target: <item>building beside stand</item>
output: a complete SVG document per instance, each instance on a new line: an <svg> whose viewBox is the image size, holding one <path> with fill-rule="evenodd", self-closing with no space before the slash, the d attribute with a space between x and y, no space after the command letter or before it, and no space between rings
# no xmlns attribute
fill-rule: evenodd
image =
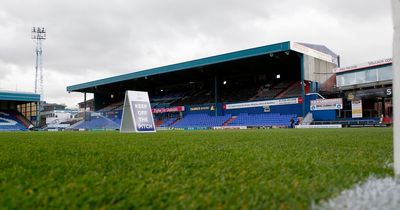
<svg viewBox="0 0 400 210"><path fill-rule="evenodd" d="M61 104L49 103L44 103L42 112L40 113L42 120L45 124L48 129L64 129L68 127L77 121L76 117L78 113L78 109L74 110L75 109L68 109L67 110L66 105Z"/></svg>
<svg viewBox="0 0 400 210"><path fill-rule="evenodd" d="M392 87L393 77L392 60L391 58L387 58L341 68L334 69L336 76L336 81L337 87L343 98L343 109L338 114L339 118L384 118L382 120L386 122L390 122L393 114L393 103L392 95L393 91ZM360 114L354 116L354 111L355 101L357 101L357 106L362 109Z"/></svg>

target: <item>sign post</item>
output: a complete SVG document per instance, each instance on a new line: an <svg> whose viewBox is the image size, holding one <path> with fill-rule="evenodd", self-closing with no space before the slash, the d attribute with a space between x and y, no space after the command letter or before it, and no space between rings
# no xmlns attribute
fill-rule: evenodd
<svg viewBox="0 0 400 210"><path fill-rule="evenodd" d="M151 108L149 97L147 92L135 91L126 91L124 103L123 108L122 119L120 129L120 133L144 132L155 132L155 126Z"/></svg>
<svg viewBox="0 0 400 210"><path fill-rule="evenodd" d="M396 176L400 176L400 109L400 51L400 0L392 0L392 9L394 28L394 33L393 56L393 92L393 96L394 118L393 116L394 122L394 170Z"/></svg>

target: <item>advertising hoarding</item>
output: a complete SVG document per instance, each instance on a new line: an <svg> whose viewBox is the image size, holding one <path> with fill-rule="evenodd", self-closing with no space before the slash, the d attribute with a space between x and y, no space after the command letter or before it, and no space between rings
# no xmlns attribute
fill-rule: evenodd
<svg viewBox="0 0 400 210"><path fill-rule="evenodd" d="M310 109L311 111L326 110L332 110L343 109L343 99L341 98L333 98L331 99L321 99L311 100L310 103Z"/></svg>
<svg viewBox="0 0 400 210"><path fill-rule="evenodd" d="M166 113L177 112L181 112L185 111L185 107L183 106L178 106L176 107L160 108L154 108L152 109L152 113L156 114L159 113Z"/></svg>
<svg viewBox="0 0 400 210"><path fill-rule="evenodd" d="M228 110L231 109L251 108L258 107L264 107L271 106L284 105L297 104L301 104L302 102L302 98L287 98L285 99L279 99L262 101L248 102L242 103L228 104L224 105L224 109Z"/></svg>

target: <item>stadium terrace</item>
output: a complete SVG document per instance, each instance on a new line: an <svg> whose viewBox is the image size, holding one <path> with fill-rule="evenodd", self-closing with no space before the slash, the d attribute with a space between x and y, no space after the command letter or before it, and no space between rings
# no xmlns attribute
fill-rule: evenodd
<svg viewBox="0 0 400 210"><path fill-rule="evenodd" d="M38 110L38 106L40 99L40 95L32 93L23 92L7 91L0 91L0 131L24 131L26 130L35 124L31 123L36 121Z"/></svg>
<svg viewBox="0 0 400 210"><path fill-rule="evenodd" d="M329 82L335 79L333 70L339 65L339 56L325 46L319 45L293 42L289 41L195 60L111 77L66 87L68 92L83 92L86 100L86 93L94 93L93 108L95 112L86 118L85 122L76 125L71 129L118 129L120 124L124 95L127 90L145 91L149 93L157 127L184 129L212 128L220 126L243 127L289 127L292 119L296 121L306 116L310 111L310 100L318 98L317 91L323 89L328 89ZM336 117L335 110L322 113L322 119L332 119Z"/></svg>

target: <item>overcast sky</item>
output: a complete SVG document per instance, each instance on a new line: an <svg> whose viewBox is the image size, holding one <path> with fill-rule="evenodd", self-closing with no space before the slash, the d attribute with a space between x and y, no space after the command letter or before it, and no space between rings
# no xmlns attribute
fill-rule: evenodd
<svg viewBox="0 0 400 210"><path fill-rule="evenodd" d="M0 90L13 90L34 92L34 71L35 59L34 46L30 32L33 25L47 28L47 39L43 46L44 80L44 96L46 101L66 104L72 108L83 99L83 93L66 93L66 86L111 76L208 56L285 41L298 41L325 45L341 56L343 66L382 58L391 57L392 27L390 0L268 0L111 0L0 0Z"/></svg>

